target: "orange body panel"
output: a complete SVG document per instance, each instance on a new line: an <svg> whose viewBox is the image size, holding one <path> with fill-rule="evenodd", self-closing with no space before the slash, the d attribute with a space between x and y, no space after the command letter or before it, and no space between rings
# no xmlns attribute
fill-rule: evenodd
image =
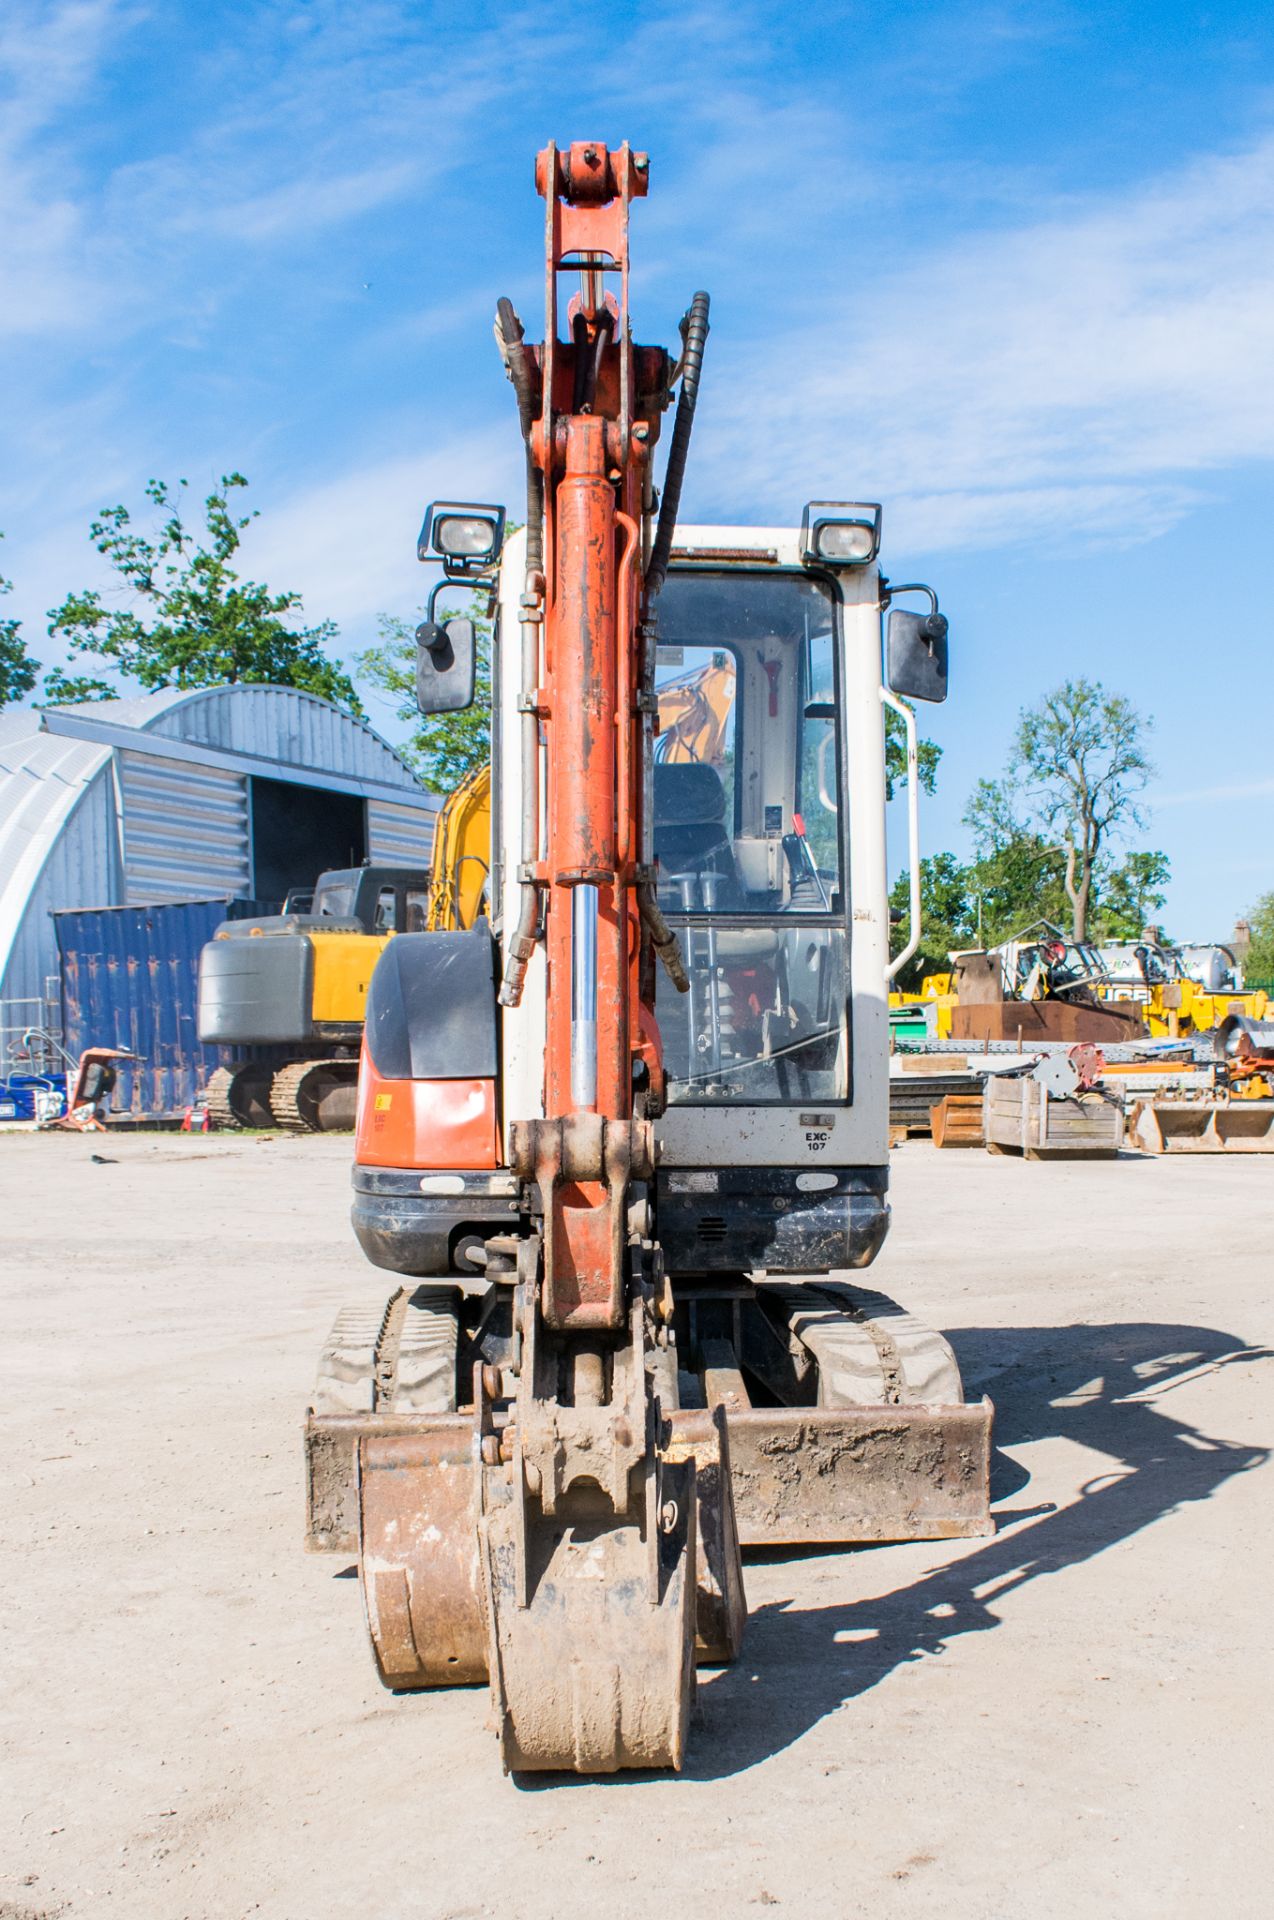
<svg viewBox="0 0 1274 1920"><path fill-rule="evenodd" d="M388 1081L379 1076L364 1046L360 1068L355 1159L359 1166L430 1170L490 1170L500 1166L495 1080L469 1079L426 1081Z"/></svg>

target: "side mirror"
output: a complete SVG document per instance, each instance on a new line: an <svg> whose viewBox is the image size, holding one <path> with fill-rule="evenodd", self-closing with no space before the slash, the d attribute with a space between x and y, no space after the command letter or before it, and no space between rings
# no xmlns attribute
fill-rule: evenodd
<svg viewBox="0 0 1274 1920"><path fill-rule="evenodd" d="M442 623L427 620L416 629L417 649L416 686L418 707L422 714L437 714L461 711L474 704L476 645L474 622L466 617L453 617Z"/></svg>
<svg viewBox="0 0 1274 1920"><path fill-rule="evenodd" d="M948 620L936 610L925 615L897 608L889 613L887 655L888 683L893 692L902 697L937 703L946 700L948 689Z"/></svg>

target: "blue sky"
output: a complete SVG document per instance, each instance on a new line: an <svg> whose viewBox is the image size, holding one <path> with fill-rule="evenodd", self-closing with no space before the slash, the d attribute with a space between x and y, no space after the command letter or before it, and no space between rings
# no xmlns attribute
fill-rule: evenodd
<svg viewBox="0 0 1274 1920"><path fill-rule="evenodd" d="M651 198L634 211L635 307L640 337L668 344L692 290L712 291L713 329L684 504L686 518L788 522L811 497L883 499L887 572L933 580L952 619L953 699L927 721L945 750L938 797L923 810L926 847L967 846L960 819L972 781L1002 765L1018 708L1067 675L1090 673L1155 716L1153 812L1142 840L1173 857L1169 926L1186 937L1218 937L1274 878L1269 521L1274 510L1274 36L1266 6L971 4L610 4L591 17L574 8L161 0L8 0L0 13L0 530L0 561L30 648L51 662L44 615L69 588L98 581L87 522L117 499L139 506L146 478L185 476L196 490L238 467L259 510L245 569L339 621L346 657L373 639L378 612L412 613L422 595L413 537L430 496L518 499L521 442L489 328L496 295L507 292L538 335L543 243L532 156L548 137L626 139L652 154Z"/></svg>

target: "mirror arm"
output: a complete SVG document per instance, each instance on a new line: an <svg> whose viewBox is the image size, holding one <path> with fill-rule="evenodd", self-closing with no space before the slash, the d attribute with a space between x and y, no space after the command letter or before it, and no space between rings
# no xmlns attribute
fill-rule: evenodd
<svg viewBox="0 0 1274 1920"><path fill-rule="evenodd" d="M886 968L886 981L890 982L917 951L921 935L921 895L919 809L918 742L914 711L882 684L879 693L883 704L896 712L903 720L906 737L908 800L909 886L910 928L908 943Z"/></svg>
<svg viewBox="0 0 1274 1920"><path fill-rule="evenodd" d="M934 590L924 583L909 583L893 585L881 580L881 605L883 611L889 607L895 597L905 593L923 593L928 597L931 613L936 615L939 610L938 598Z"/></svg>

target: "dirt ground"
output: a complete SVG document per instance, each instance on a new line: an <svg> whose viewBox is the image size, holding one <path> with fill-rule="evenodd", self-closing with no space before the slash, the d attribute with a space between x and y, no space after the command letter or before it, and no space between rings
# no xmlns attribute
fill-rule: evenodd
<svg viewBox="0 0 1274 1920"><path fill-rule="evenodd" d="M997 1401L997 1536L990 1541L750 1558L751 1623L741 1663L706 1680L684 1775L518 1784L501 1776L481 1690L393 1698L375 1680L355 1581L343 1561L301 1552L300 1419L318 1346L341 1300L379 1286L346 1227L348 1140L131 1136L96 1139L0 1137L3 1605L0 1612L0 1920L117 1914L132 1920L456 1920L747 1914L766 1907L806 1916L1264 1916L1271 1911L1270 1461L1274 1437L1274 1161L1201 1159L1042 1166L909 1144L894 1157L894 1228L874 1278L953 1336L970 1389Z"/></svg>

